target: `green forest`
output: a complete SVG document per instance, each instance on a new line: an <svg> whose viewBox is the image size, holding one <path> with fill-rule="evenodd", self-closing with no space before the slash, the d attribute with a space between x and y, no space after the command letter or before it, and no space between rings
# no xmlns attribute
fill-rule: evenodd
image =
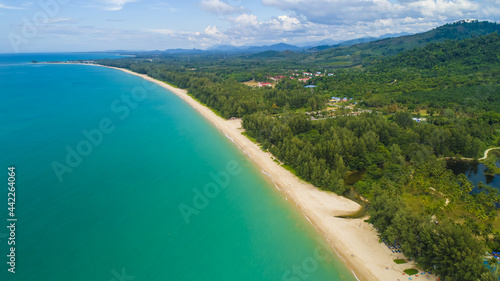
<svg viewBox="0 0 500 281"><path fill-rule="evenodd" d="M259 54L195 54L191 55L139 54L134 58L97 61L101 64L130 69L188 90L189 94L224 118L241 117L247 135L257 140L263 150L268 150L290 171L319 188L340 194L362 203L370 216L369 220L378 230L381 238L399 242L406 257L414 259L422 269L435 271L443 280L498 280L498 271L492 271L483 265L485 252L500 251L500 224L497 219L500 196L497 189L481 184L471 193L474 187L463 174L455 175L447 166L444 157L480 158L487 148L500 146L500 39L498 23L477 22L461 22L443 26L426 33L345 47L329 49L312 54L286 52L267 52ZM264 82L277 75L287 76L270 87L250 87L240 82L251 80ZM332 75L314 76L305 83L289 78L295 72L315 72ZM352 98L355 103L332 105L329 101L332 96ZM396 42L403 42L404 48L394 49ZM413 118L425 117L422 122L415 122ZM315 85L313 89L305 88L306 85Z"/></svg>

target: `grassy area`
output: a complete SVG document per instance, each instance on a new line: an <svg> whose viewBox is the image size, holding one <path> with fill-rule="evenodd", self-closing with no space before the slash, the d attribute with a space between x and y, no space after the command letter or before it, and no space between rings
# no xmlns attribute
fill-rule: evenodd
<svg viewBox="0 0 500 281"><path fill-rule="evenodd" d="M193 95L188 92L187 94L199 103L211 110L213 113L222 118L225 119L219 112L219 111L216 110L208 106L204 103L202 102Z"/></svg>
<svg viewBox="0 0 500 281"><path fill-rule="evenodd" d="M488 157L484 160L482 161L484 164L488 169L486 173L486 174L491 175L500 174L500 168L496 166L496 160L497 162L500 158L500 151L498 150L493 150L488 153Z"/></svg>
<svg viewBox="0 0 500 281"><path fill-rule="evenodd" d="M171 83L164 80L160 80L153 77L153 78L162 82L166 84L175 88L179 88L179 89L181 88L176 85Z"/></svg>
<svg viewBox="0 0 500 281"><path fill-rule="evenodd" d="M243 82L243 84L248 85L246 86L257 87L259 82L258 82L254 80L250 80L250 81Z"/></svg>
<svg viewBox="0 0 500 281"><path fill-rule="evenodd" d="M250 136L245 132L240 133L243 135L253 142L253 143L258 144L257 140L254 138Z"/></svg>
<svg viewBox="0 0 500 281"><path fill-rule="evenodd" d="M406 192L401 196L407 207L410 211L414 213L418 213L435 208L442 207L445 205L445 200L439 192L435 192L434 194L430 192L422 192L418 193L414 192L415 193Z"/></svg>
<svg viewBox="0 0 500 281"><path fill-rule="evenodd" d="M403 264L408 262L404 259L394 259L394 262L397 264Z"/></svg>
<svg viewBox="0 0 500 281"><path fill-rule="evenodd" d="M404 272L409 275L412 276L410 275L414 275L418 273L419 271L416 269L413 268L409 269L405 269Z"/></svg>
<svg viewBox="0 0 500 281"><path fill-rule="evenodd" d="M282 167L291 172L292 174L297 175L295 170L291 167L287 165L283 164Z"/></svg>
<svg viewBox="0 0 500 281"><path fill-rule="evenodd" d="M422 109L417 112L419 113L421 117L426 117L430 115L427 113L427 109Z"/></svg>
<svg viewBox="0 0 500 281"><path fill-rule="evenodd" d="M259 83L261 83L254 80L249 80L251 81L241 82L244 84L251 87L259 87ZM276 83L271 82L271 87L274 88Z"/></svg>

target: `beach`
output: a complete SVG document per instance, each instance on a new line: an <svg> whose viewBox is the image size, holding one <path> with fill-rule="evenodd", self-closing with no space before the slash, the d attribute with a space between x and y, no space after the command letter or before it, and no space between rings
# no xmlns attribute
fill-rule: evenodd
<svg viewBox="0 0 500 281"><path fill-rule="evenodd" d="M260 147L242 134L243 130L240 119L226 120L218 116L210 109L189 96L186 90L177 88L143 74L139 74L126 69L104 66L123 71L155 83L175 94L194 108L215 126L233 142L255 163L265 176L269 178L288 201L299 209L319 233L323 236L349 269L353 272L358 280L403 280L409 276L403 275L403 270L412 267L411 263L399 265L394 263L394 259L405 257L401 254L394 254L383 243L379 243L379 239L376 232L370 224L363 221L367 218L357 219L346 219L335 217L355 212L361 208L358 204L346 198L330 192L322 191L312 185L300 179L274 161L271 154L263 151Z"/></svg>

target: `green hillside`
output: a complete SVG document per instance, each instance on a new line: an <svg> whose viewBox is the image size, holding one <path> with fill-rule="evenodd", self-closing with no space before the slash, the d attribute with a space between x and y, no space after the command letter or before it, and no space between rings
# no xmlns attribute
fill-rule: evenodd
<svg viewBox="0 0 500 281"><path fill-rule="evenodd" d="M338 57L349 56L346 60L356 63L360 63L362 57L371 56L392 56L404 51L419 47L423 47L430 43L434 43L443 42L447 40L460 40L488 34L495 32L500 32L500 24L486 21L474 21L470 22L460 21L453 23L447 24L429 31L412 35L390 38L364 43L358 44L348 47L338 47L311 54L307 59L310 61L329 61L334 60Z"/></svg>
<svg viewBox="0 0 500 281"><path fill-rule="evenodd" d="M498 91L500 83L500 35L496 34L458 41L450 41L430 44L425 47L403 52L395 56L370 60L362 69L351 69L347 71L338 71L336 79L322 78L316 78L316 84L319 90L325 90L333 95L353 97L364 100L368 106L381 108L393 105L413 109L419 108L424 109L434 108L439 111L445 108L469 112L479 110L494 111L500 114L500 92Z"/></svg>

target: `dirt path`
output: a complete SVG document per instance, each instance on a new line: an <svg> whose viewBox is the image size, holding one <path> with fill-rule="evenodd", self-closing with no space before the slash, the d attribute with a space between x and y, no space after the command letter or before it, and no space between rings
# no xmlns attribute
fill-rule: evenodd
<svg viewBox="0 0 500 281"><path fill-rule="evenodd" d="M487 157L488 153L492 150L500 149L500 147L493 147L495 148L490 148L485 151L483 157L476 160L485 160ZM475 160L473 159L475 158L470 158L462 157L457 159L459 159L471 161ZM454 159L457 157L442 157L444 158L439 158L439 160L444 159Z"/></svg>

